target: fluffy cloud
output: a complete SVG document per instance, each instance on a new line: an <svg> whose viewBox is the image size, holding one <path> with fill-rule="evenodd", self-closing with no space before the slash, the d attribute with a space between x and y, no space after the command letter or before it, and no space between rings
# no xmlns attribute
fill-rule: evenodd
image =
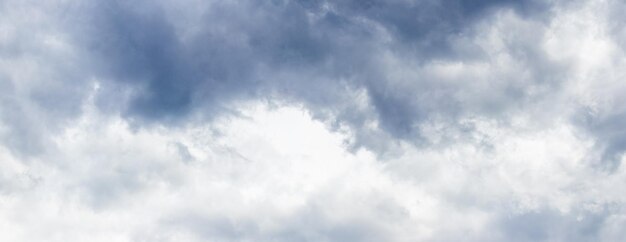
<svg viewBox="0 0 626 242"><path fill-rule="evenodd" d="M409 143L402 144L403 156L382 161L370 151L346 152L343 135L328 131L323 123L314 120L304 111L297 107L270 108L260 104L246 104L239 107L240 117L221 118L209 124L198 124L176 129L162 126L134 131L121 117L105 117L93 106L86 106L84 114L53 140L54 149L44 156L24 162L3 150L3 216L0 223L12 229L2 236L15 241L45 240L60 241L73 240L162 241L247 241L380 241L451 241L466 240L477 241L596 240L617 241L622 235L618 228L624 223L621 214L623 195L613 192L616 186L622 186L626 172L623 168L609 175L590 169L583 156L594 147L593 142L576 136L572 127L561 126L549 131L515 131L486 122L481 124L482 138L492 140L493 147L465 143L446 147L417 149Z"/></svg>
<svg viewBox="0 0 626 242"><path fill-rule="evenodd" d="M620 129L624 119L624 47L626 36L621 14L626 6L618 1L377 1L290 1L81 1L0 1L0 50L0 222L2 240L21 241L455 241L618 241L624 237L624 196L618 192L625 187L626 169L621 165L626 147L626 134Z"/></svg>

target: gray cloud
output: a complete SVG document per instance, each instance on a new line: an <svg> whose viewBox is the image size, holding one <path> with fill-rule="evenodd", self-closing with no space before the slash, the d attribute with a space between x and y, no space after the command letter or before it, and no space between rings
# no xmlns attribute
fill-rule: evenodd
<svg viewBox="0 0 626 242"><path fill-rule="evenodd" d="M533 1L448 1L442 2L420 1L277 1L261 3L250 1L201 3L190 1L175 4L166 1L129 3L113 1L104 3L94 2L57 4L59 28L75 50L74 68L58 78L65 80L59 88L72 87L77 93L69 96L66 90L50 90L35 97L45 109L55 109L43 105L61 102L76 106L58 110L76 110L88 87L84 85L75 86L72 82L83 83L89 78L99 79L102 88L97 99L102 109L120 113L138 123L158 123L181 124L193 117L210 119L225 112L233 101L253 99L283 99L304 104L320 118L339 126L348 127L356 134L352 144L355 148L363 146L383 152L389 148L374 139L408 140L417 144L429 144L419 129L420 124L436 119L456 130L462 118L479 116L505 120L511 112L521 109L554 90L562 78L562 67L545 58L538 45L542 36L529 33L545 31L545 24L551 13L552 5ZM524 22L519 30L511 30L499 50L480 39L496 14L509 9ZM473 76L463 73L442 82L446 70L432 71L433 65L441 62L455 65L480 65L493 69ZM503 63L493 62L498 51L505 51L515 66L501 71ZM355 92L364 91L364 103L354 103ZM374 130L365 126L372 122L379 123ZM530 93L530 86L543 91ZM66 114L53 113L49 116L62 117ZM482 82L480 86L470 82Z"/></svg>
<svg viewBox="0 0 626 242"><path fill-rule="evenodd" d="M75 32L86 47L102 78L122 84L123 89L134 88L128 104L121 104L126 117L148 122L175 122L197 115L211 117L221 112L234 100L266 97L270 95L303 103L316 112L331 113L337 121L360 133L366 120L378 120L381 130L392 137L423 142L420 131L415 127L437 115L453 125L466 115L491 116L524 104L526 99L534 99L538 95L526 93L528 85L549 86L556 81L549 73L554 70L532 43L532 37L522 33L504 47L521 66L519 71L531 72L527 79L503 82L499 78L514 78L515 71L467 79L460 77L452 83L442 83L439 76L419 73L409 76L397 72L425 69L427 65L437 61L488 62L494 57L484 52L491 46L480 46L472 39L483 30L475 26L502 9L512 9L523 18L548 15L550 6L532 1L483 1L470 3L465 1L427 2L393 1L342 1L334 2L312 1L278 1L263 3L243 1L234 3L212 2L198 5L190 16L182 17L170 3L128 3L112 2L97 4L79 10L89 12L86 30ZM499 98L467 96L463 93L474 87L462 82L485 81L503 95ZM371 109L366 113L349 114L356 104L345 98L349 91L365 89ZM390 70L385 56L404 65L398 70ZM357 140L356 146L371 144L369 140ZM538 22L535 29L527 31L541 31L543 22ZM103 95L104 107L112 99Z"/></svg>
<svg viewBox="0 0 626 242"><path fill-rule="evenodd" d="M625 5L616 1L464 1L354 0L195 1L0 1L0 41L0 166L0 218L0 224L16 228L13 241L50 239L73 241L116 235L119 240L190 241L454 241L615 241L622 237L624 197L614 191L624 186L623 154L626 149L626 133L620 130L625 117L623 51L626 38L621 15ZM255 123L257 118L272 115L245 111L248 102L263 103L281 112L281 107L300 107L334 133L301 124L294 115ZM76 233L58 233L76 225ZM333 144L332 134L346 142ZM280 137L282 131L296 136Z"/></svg>

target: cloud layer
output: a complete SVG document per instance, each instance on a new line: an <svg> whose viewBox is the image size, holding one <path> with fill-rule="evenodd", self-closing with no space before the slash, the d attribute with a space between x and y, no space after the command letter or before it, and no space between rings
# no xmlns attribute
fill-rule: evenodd
<svg viewBox="0 0 626 242"><path fill-rule="evenodd" d="M7 241L545 241L620 241L624 236L624 195L626 171L622 164L626 147L624 92L626 32L622 14L626 5L618 1L467 1L353 0L195 1L8 1L0 3L0 61L0 229L11 232L1 235Z"/></svg>

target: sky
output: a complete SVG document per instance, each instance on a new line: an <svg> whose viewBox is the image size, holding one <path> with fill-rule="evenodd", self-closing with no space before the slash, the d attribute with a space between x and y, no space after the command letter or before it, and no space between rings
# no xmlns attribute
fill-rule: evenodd
<svg viewBox="0 0 626 242"><path fill-rule="evenodd" d="M400 242L513 241L623 241L626 235L626 105L626 2L619 0L132 0L0 0L0 241L28 242L33 241L67 242L94 241L337 242L395 241Z"/></svg>

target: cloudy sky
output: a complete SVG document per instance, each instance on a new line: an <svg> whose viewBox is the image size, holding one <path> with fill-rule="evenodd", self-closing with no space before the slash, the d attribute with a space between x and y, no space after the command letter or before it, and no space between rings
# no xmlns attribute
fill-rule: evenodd
<svg viewBox="0 0 626 242"><path fill-rule="evenodd" d="M626 2L617 0L135 0L0 0L0 241L28 242L131 241L213 241L306 242L425 241L623 241L626 233L626 103Z"/></svg>

